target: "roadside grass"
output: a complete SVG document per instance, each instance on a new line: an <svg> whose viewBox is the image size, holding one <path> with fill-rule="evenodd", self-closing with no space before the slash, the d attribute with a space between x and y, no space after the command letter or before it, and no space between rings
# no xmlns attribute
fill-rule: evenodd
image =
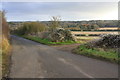
<svg viewBox="0 0 120 80"><path fill-rule="evenodd" d="M2 76L2 50L0 46L0 76Z"/></svg>
<svg viewBox="0 0 120 80"><path fill-rule="evenodd" d="M0 76L2 76L2 35L0 35Z"/></svg>
<svg viewBox="0 0 120 80"><path fill-rule="evenodd" d="M82 55L94 58L108 61L112 62L117 63L120 61L120 57L119 59L117 50L113 49L106 49L94 47L89 47L86 43L85 45L86 41L81 41L81 40L76 42L74 41L57 42L53 42L47 39L42 39L38 37L33 36L21 35L23 36L18 35L21 37L34 41L42 44L49 45L64 45L77 43L81 43L81 45L77 48L72 51L73 53Z"/></svg>
<svg viewBox="0 0 120 80"><path fill-rule="evenodd" d="M94 58L108 61L116 63L119 63L120 59L118 55L118 54L117 50L112 49L108 49L104 50L103 48L95 48L91 47L93 48L89 47L88 46L87 44L83 44L81 45L77 48L72 51L74 52L72 53L79 54L90 57Z"/></svg>
<svg viewBox="0 0 120 80"><path fill-rule="evenodd" d="M7 38L3 37L2 40L2 44L1 42L2 47L1 52L2 56L1 54L2 58L1 56L2 64L2 76L5 77L8 75L10 62L10 50L11 48L9 42Z"/></svg>
<svg viewBox="0 0 120 80"><path fill-rule="evenodd" d="M84 41L76 41L78 42L74 41L70 41L58 42L53 42L47 39L43 39L39 37L31 36L30 36L22 35L24 36L20 36L22 37L36 42L47 45L64 45L78 43L84 43Z"/></svg>

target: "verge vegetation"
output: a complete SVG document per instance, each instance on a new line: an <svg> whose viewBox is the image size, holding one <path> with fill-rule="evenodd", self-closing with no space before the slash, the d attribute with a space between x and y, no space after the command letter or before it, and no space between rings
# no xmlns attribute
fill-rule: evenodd
<svg viewBox="0 0 120 80"><path fill-rule="evenodd" d="M46 23L46 25L40 22L25 22L22 27L21 27L17 29L12 31L12 33L18 35L27 39L35 41L43 44L50 45L67 44L81 43L81 45L77 48L73 50L74 53L84 55L86 56L90 56L96 58L107 60L109 61L118 63L120 59L118 58L118 54L119 55L117 50L118 46L116 47L115 47L119 40L120 43L120 36L118 36L117 31L119 30L115 30L115 33L117 34L112 35L108 35L104 36L100 39L99 36L104 33L105 34L110 34L110 32L111 30L106 32L106 29L102 31L99 31L100 29L98 25L92 24L91 25L85 24L79 25L81 31L71 31L67 29L62 27L60 24L60 18L58 17L52 17L51 21L50 21L48 26ZM91 43L88 42L88 41L91 41L94 37L98 39L97 41L95 40ZM75 40L78 38L79 38L79 41ZM112 33L114 31L113 29ZM84 43L86 44L83 44ZM113 45L110 45L111 44Z"/></svg>
<svg viewBox="0 0 120 80"><path fill-rule="evenodd" d="M8 72L9 72L10 58L10 49L11 49L9 41L10 37L9 39L9 32L8 25L5 18L4 12L0 11L0 15L2 16L2 35L1 33L2 41L0 43L1 47L2 55L1 59L2 57L2 77L7 77Z"/></svg>
<svg viewBox="0 0 120 80"><path fill-rule="evenodd" d="M97 58L104 60L106 60L112 62L119 63L120 60L119 55L119 51L118 50L120 46L120 42L119 44L120 40L120 35L104 35L106 36L102 36L102 38L100 40L93 42L85 44L80 45L80 46L73 50L74 53L79 54L90 57Z"/></svg>
<svg viewBox="0 0 120 80"><path fill-rule="evenodd" d="M60 19L59 17L55 17L53 16L51 20L51 24L48 26L42 23L38 22L25 22L22 27L20 27L17 29L11 32L14 34L20 35L22 37L35 41L40 43L49 45L62 44L70 44L77 43L77 42L74 37L71 33L70 31L65 29L60 26Z"/></svg>
<svg viewBox="0 0 120 80"><path fill-rule="evenodd" d="M46 44L46 45L61 45L61 44L74 44L74 43L77 43L77 42L74 41L64 41L64 42L52 42L51 40L48 39L43 39L39 37L35 37L35 36L20 36L24 38L31 40L39 43ZM78 43L79 43L79 42Z"/></svg>

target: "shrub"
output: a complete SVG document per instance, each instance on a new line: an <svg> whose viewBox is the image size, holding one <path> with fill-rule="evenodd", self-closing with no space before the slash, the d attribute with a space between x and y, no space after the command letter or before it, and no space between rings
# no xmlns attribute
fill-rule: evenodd
<svg viewBox="0 0 120 80"><path fill-rule="evenodd" d="M60 19L61 21L60 17L56 16L53 16L51 20L51 23L49 27L50 27L49 30L53 32L55 31L53 30L55 30L60 27L61 27L60 24Z"/></svg>
<svg viewBox="0 0 120 80"><path fill-rule="evenodd" d="M38 32L42 32L46 30L47 30L46 24L45 26L44 24L37 22L25 22L22 27L20 27L17 31L16 29L16 33L21 35L25 35L32 34L30 35L35 34L35 35L38 34Z"/></svg>
<svg viewBox="0 0 120 80"><path fill-rule="evenodd" d="M101 36L102 38L94 43L96 44L94 45L102 47L115 48L120 48L120 35L110 34Z"/></svg>
<svg viewBox="0 0 120 80"><path fill-rule="evenodd" d="M47 36L46 38L54 42L58 42L71 41L76 41L74 36L72 35L70 31L60 28L55 30L53 31L55 32L49 32L48 31L49 35L44 35ZM47 33L46 32L46 34L47 34Z"/></svg>

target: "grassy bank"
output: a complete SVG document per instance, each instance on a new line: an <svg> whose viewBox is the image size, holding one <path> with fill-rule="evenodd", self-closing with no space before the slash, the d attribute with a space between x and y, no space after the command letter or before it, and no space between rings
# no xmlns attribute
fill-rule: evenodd
<svg viewBox="0 0 120 80"><path fill-rule="evenodd" d="M1 45L2 45L2 58L1 56L2 60L2 76L5 77L8 75L10 62L10 46L9 42L7 38L3 37Z"/></svg>
<svg viewBox="0 0 120 80"><path fill-rule="evenodd" d="M38 37L32 36L20 36L22 37L33 41L47 45L61 45L65 44L63 45L68 44L81 43L83 42L81 41L77 42L73 41L69 41L59 42L53 42L47 39L42 39Z"/></svg>
<svg viewBox="0 0 120 80"><path fill-rule="evenodd" d="M113 49L109 49L97 48L92 48L85 44L84 44L82 45L81 45L77 48L73 50L74 53L79 54L90 57L100 59L102 60L106 60L112 62L118 63L120 60L120 58L118 56L118 52Z"/></svg>
<svg viewBox="0 0 120 80"><path fill-rule="evenodd" d="M4 12L0 11L1 19L2 20L1 25L2 25L1 28L2 32L0 32L0 48L1 48L0 52L1 50L0 57L2 61L0 62L2 62L0 67L2 67L2 77L7 77L9 71L10 59L10 49L9 36L9 27L7 23L7 21L5 17L5 12L3 11Z"/></svg>

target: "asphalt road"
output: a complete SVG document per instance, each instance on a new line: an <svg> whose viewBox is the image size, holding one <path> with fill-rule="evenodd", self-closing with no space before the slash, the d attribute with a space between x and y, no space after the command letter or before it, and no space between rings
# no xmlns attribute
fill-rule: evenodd
<svg viewBox="0 0 120 80"><path fill-rule="evenodd" d="M13 50L11 58L12 63L11 65L10 76L8 77L13 78L117 78L118 76L118 65L116 64L111 63L102 61L95 59L89 58L84 56L73 54L69 52L66 52L58 50L55 48L45 45L41 44L28 40L19 37L13 36L12 37L12 44Z"/></svg>

